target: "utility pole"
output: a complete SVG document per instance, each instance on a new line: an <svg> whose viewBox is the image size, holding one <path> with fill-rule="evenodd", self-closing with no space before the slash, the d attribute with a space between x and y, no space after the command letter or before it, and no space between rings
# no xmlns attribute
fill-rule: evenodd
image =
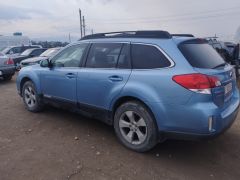
<svg viewBox="0 0 240 180"><path fill-rule="evenodd" d="M83 36L87 35L86 34L86 30L85 17L83 15Z"/></svg>
<svg viewBox="0 0 240 180"><path fill-rule="evenodd" d="M69 43L71 43L71 34L69 32Z"/></svg>
<svg viewBox="0 0 240 180"><path fill-rule="evenodd" d="M91 31L92 35L94 34L93 28Z"/></svg>
<svg viewBox="0 0 240 180"><path fill-rule="evenodd" d="M83 37L83 33L82 28L83 24L82 26L82 16L81 9L79 7L79 11L80 23L80 27L81 39Z"/></svg>

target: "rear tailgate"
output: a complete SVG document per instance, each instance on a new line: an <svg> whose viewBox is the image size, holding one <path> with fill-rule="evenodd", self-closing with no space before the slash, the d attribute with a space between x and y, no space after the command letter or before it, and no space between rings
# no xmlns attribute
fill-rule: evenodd
<svg viewBox="0 0 240 180"><path fill-rule="evenodd" d="M235 71L233 67L229 65L226 65L226 66L216 69L205 69L195 68L196 71L200 73L209 75L217 77L220 80L221 84L221 85L212 89L212 94L214 103L218 106L221 107L227 108L228 105L229 107L229 102L230 102L234 92L237 88L236 78L235 73Z"/></svg>
<svg viewBox="0 0 240 180"><path fill-rule="evenodd" d="M207 75L217 77L221 84L216 85L211 91L213 102L218 106L223 108L228 107L234 92L237 88L235 72L234 68L230 65L226 63L222 57L218 54L216 50L209 45L206 40L202 39L191 39L180 43L178 47L186 59L196 72Z"/></svg>

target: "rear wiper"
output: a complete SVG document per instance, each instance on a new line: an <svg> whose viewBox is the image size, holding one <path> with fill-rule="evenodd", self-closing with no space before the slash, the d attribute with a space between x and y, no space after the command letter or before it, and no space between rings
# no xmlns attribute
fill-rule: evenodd
<svg viewBox="0 0 240 180"><path fill-rule="evenodd" d="M216 69L217 68L226 66L228 63L225 62L225 63L220 64L216 66L213 68L211 69Z"/></svg>

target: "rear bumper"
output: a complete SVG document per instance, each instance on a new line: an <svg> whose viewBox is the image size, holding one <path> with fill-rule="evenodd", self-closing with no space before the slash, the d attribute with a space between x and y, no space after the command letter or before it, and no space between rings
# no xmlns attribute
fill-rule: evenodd
<svg viewBox="0 0 240 180"><path fill-rule="evenodd" d="M240 105L238 105L238 106L233 113L232 113L227 117L226 118L221 120L223 122L228 122L220 129L218 129L218 130L211 133L204 134L192 133L188 133L182 132L184 133L178 132L162 132L160 133L160 137L162 137L166 139L173 139L190 140L200 140L216 138L217 137L224 133L232 126L236 119L238 114Z"/></svg>
<svg viewBox="0 0 240 180"><path fill-rule="evenodd" d="M14 75L15 71L15 66L11 66L9 67L0 67L0 72L1 70L0 76L9 75Z"/></svg>
<svg viewBox="0 0 240 180"><path fill-rule="evenodd" d="M234 122L238 114L240 101L239 100L239 93L237 89L228 103L226 108L220 108L212 102L196 102L180 106L172 105L163 105L158 103L150 104L151 109L156 119L160 135L160 137L167 139L178 139L189 140L210 138L215 137L225 132ZM164 107L163 111L161 107Z"/></svg>

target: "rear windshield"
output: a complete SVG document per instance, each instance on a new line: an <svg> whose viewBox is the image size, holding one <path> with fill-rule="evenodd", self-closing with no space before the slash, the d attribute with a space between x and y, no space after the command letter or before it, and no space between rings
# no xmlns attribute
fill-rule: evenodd
<svg viewBox="0 0 240 180"><path fill-rule="evenodd" d="M180 44L179 47L180 50L185 57L192 66L198 68L202 68L211 69L216 67L220 65L225 63L224 59L221 57L213 47L206 43L202 43L190 42L186 41L186 42Z"/></svg>

